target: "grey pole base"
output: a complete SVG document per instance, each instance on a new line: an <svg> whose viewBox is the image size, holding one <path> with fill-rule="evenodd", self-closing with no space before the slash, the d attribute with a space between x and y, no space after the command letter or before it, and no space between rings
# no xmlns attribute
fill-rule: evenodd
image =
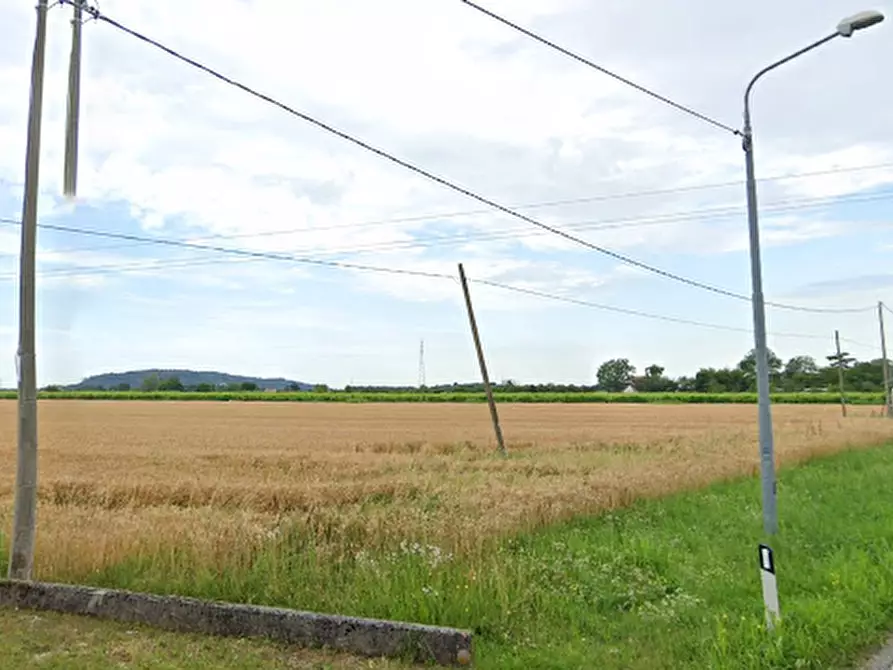
<svg viewBox="0 0 893 670"><path fill-rule="evenodd" d="M0 607L48 611L91 616L121 622L143 624L177 632L227 636L264 638L308 648L328 648L361 656L403 658L419 663L435 662L442 665L467 665L471 658L471 634L466 631L408 623L330 615L267 607L213 602L175 596L162 596L63 584L0 580Z"/></svg>

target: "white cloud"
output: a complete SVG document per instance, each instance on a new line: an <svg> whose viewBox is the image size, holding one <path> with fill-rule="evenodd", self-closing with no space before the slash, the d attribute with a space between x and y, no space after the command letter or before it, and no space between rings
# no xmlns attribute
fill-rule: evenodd
<svg viewBox="0 0 893 670"><path fill-rule="evenodd" d="M338 0L330 3L217 0L132 2L104 0L101 11L321 119L506 205L603 195L587 202L523 210L535 219L632 256L711 255L745 250L744 185L673 191L742 179L740 141L546 49L457 2ZM92 216L123 205L149 233L262 252L288 253L455 275L458 260L477 276L596 300L606 292L622 297L639 272L593 254L585 272L569 255L579 247L500 212L399 220L482 209L481 203L462 197L249 96L99 22L86 24L81 126L80 201L76 209L60 201L68 46L68 10L51 11L43 130L40 215L114 231L116 222ZM821 34L852 9L842 0L827 0L820 9L806 0L719 7L705 0L583 3L492 0L486 5L604 64L735 126L743 85L759 67ZM754 101L759 177L893 163L887 115L893 95L872 63L893 60L893 45L880 28L843 44L833 44L761 82ZM230 292L253 288L301 299L304 282L331 281L332 300L344 300L344 285L309 267L261 262L180 265L168 260L117 274L113 267L149 262L126 251L66 252L43 246L44 285L112 290L126 278L188 282L190 289L215 290L223 306ZM893 166L766 182L760 188L765 246L793 245L865 229L864 218L831 208L832 199L893 185ZM4 3L0 31L0 177L11 197L21 197L33 13L28 4ZM407 301L411 307L460 299L454 282L348 272L367 295ZM538 311L543 301L476 290L485 309ZM0 229L0 264L13 270L19 234ZM820 208L772 212L773 204L802 199L827 199ZM770 25L760 18L770 12L779 18ZM203 240L208 234L239 237ZM204 258L184 250L181 258Z"/></svg>

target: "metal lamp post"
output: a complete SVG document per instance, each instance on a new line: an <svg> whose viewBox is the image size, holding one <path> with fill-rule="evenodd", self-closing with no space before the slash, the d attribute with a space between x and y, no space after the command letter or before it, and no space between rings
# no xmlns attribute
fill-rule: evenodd
<svg viewBox="0 0 893 670"><path fill-rule="evenodd" d="M778 529L774 453L774 443L770 404L770 387L764 301L762 282L757 200L750 107L750 95L755 84L766 73L838 37L850 37L854 32L874 25L884 20L883 14L876 11L865 11L845 19L839 23L835 32L759 71L751 80L746 89L744 99L744 125L742 133L746 165L746 185L751 264L753 320L757 378L759 435L764 532L768 535L774 535ZM777 591L775 585L775 567L771 549L766 545L761 545L760 550L764 598L769 626L773 626L769 614L778 615Z"/></svg>

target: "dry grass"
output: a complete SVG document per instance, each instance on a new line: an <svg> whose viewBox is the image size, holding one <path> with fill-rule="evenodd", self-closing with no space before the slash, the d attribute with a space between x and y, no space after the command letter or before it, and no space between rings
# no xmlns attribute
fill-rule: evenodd
<svg viewBox="0 0 893 670"><path fill-rule="evenodd" d="M737 405L505 405L499 409L511 457L496 458L485 405L372 405L256 403L41 401L40 442L39 578L76 578L143 552L190 551L211 567L249 559L251 552L289 522L315 534L319 545L335 551L385 545L404 538L424 539L455 551L472 551L499 533L544 525L577 513L617 506L643 495L658 495L718 479L757 471L756 407ZM873 408L853 407L845 421L836 406L774 406L777 459L785 464L852 446L869 446L893 438L893 423L872 418ZM0 469L0 524L9 529L14 480L15 402L0 400L0 461L9 465Z"/></svg>

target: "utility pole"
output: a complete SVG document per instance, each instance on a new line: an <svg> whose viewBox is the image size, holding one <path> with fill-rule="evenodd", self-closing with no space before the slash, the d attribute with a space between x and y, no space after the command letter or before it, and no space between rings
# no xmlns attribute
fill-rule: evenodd
<svg viewBox="0 0 893 670"><path fill-rule="evenodd" d="M499 451L501 455L506 456L506 450L497 411L480 339L463 264L458 264L460 279L476 351L490 412Z"/></svg>
<svg viewBox="0 0 893 670"><path fill-rule="evenodd" d="M18 452L13 527L8 577L15 580L31 580L36 529L37 483L37 404L35 338L35 304L37 215L43 85L44 81L48 0L38 0L36 33L33 52L21 237L19 292L19 343L17 357L19 365L18 394Z"/></svg>
<svg viewBox="0 0 893 670"><path fill-rule="evenodd" d="M426 386L426 375L424 355L424 339L420 340L419 359L418 384L420 390L424 390Z"/></svg>
<svg viewBox="0 0 893 670"><path fill-rule="evenodd" d="M835 344L836 348L840 398L842 414L843 418L847 416L846 401L844 390L844 362L840 347L839 332L835 329Z"/></svg>
<svg viewBox="0 0 893 670"><path fill-rule="evenodd" d="M76 194L80 99L81 45L81 31L83 20L83 8L86 0L73 0L72 39L69 68L68 97L67 101L63 193L67 197L74 198Z"/></svg>
<svg viewBox="0 0 893 670"><path fill-rule="evenodd" d="M891 392L889 366L887 355L883 314L884 306L880 300L878 303L878 312L880 335L882 358L883 382L884 386L885 412L886 417L893 418L893 406L891 406Z"/></svg>

